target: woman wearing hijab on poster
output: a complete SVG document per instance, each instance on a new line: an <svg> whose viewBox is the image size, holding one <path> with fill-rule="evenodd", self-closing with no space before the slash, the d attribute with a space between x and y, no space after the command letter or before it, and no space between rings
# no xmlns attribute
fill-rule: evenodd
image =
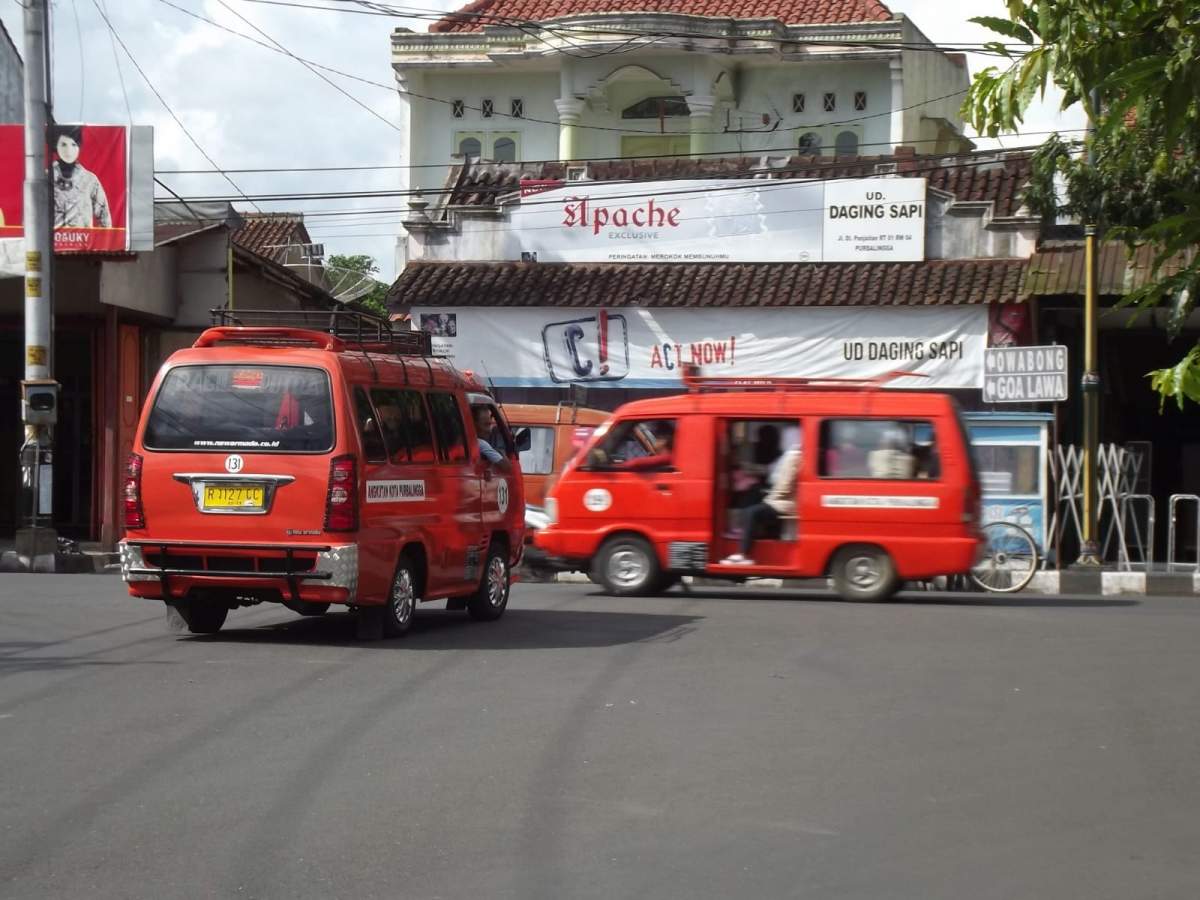
<svg viewBox="0 0 1200 900"><path fill-rule="evenodd" d="M53 164L54 227L82 228L111 227L112 223L107 197L98 177L78 162L83 144L82 126L55 126L51 131L56 159Z"/></svg>

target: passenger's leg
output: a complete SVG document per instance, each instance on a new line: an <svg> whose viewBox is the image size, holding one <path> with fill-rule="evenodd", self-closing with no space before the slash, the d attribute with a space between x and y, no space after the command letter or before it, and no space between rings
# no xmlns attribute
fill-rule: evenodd
<svg viewBox="0 0 1200 900"><path fill-rule="evenodd" d="M741 555L748 556L752 545L757 536L762 533L778 520L778 514L772 507L765 503L759 503L749 508L747 516L746 527L741 539Z"/></svg>

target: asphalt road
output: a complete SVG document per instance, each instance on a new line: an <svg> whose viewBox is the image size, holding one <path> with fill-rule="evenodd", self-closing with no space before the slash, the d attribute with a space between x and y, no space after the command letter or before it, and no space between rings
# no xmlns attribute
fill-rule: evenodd
<svg viewBox="0 0 1200 900"><path fill-rule="evenodd" d="M347 615L304 620L277 606L237 611L217 637L169 633L160 607L128 598L114 577L2 575L0 581L0 896L18 898L615 898L1195 898L1200 892L1200 607L1194 599L940 599L915 595L881 606L770 591L704 591L639 600L602 597L591 586L519 585L504 619L484 625L441 610L424 611L407 639L359 645Z"/></svg>

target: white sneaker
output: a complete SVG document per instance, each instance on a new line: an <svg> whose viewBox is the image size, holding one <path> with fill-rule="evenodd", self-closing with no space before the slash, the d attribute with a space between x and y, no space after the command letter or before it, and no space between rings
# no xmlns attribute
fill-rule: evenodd
<svg viewBox="0 0 1200 900"><path fill-rule="evenodd" d="M719 565L729 565L733 566L740 565L753 565L754 561L746 557L740 553L735 553L720 561Z"/></svg>

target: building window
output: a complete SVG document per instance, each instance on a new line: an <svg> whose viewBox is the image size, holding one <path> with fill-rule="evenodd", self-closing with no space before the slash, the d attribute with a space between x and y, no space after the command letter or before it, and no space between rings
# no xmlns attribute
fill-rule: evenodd
<svg viewBox="0 0 1200 900"><path fill-rule="evenodd" d="M854 94L854 109L857 111L864 111L867 107L867 93L864 91L856 91Z"/></svg>
<svg viewBox="0 0 1200 900"><path fill-rule="evenodd" d="M835 143L835 156L840 157L857 155L859 146L859 138L855 132L847 130L839 133L836 138Z"/></svg>
<svg viewBox="0 0 1200 900"><path fill-rule="evenodd" d="M482 142L478 137L472 136L466 136L458 138L457 145L457 153L462 156L477 159L482 155Z"/></svg>
<svg viewBox="0 0 1200 900"><path fill-rule="evenodd" d="M799 137L798 150L799 154L804 155L820 155L822 144L821 136L816 132L808 132Z"/></svg>
<svg viewBox="0 0 1200 900"><path fill-rule="evenodd" d="M494 113L494 100L486 98L481 100L481 114L483 118L492 118Z"/></svg>
<svg viewBox="0 0 1200 900"><path fill-rule="evenodd" d="M826 92L823 96L823 110L827 112L836 111L836 94L832 92Z"/></svg>
<svg viewBox="0 0 1200 900"><path fill-rule="evenodd" d="M516 142L511 137L502 137L494 141L492 159L497 162L515 162L517 158Z"/></svg>
<svg viewBox="0 0 1200 900"><path fill-rule="evenodd" d="M793 94L792 105L792 109L794 113L801 113L805 112L805 105L806 101L805 94L801 93Z"/></svg>
<svg viewBox="0 0 1200 900"><path fill-rule="evenodd" d="M451 102L451 113L453 118L463 119L465 115L465 102L461 99L453 99Z"/></svg>
<svg viewBox="0 0 1200 900"><path fill-rule="evenodd" d="M513 98L511 101L510 113L512 118L517 119L524 117L524 108L523 99L519 98Z"/></svg>
<svg viewBox="0 0 1200 900"><path fill-rule="evenodd" d="M689 117L689 110L685 99L681 97L650 97L628 107L621 112L622 119L654 119L668 117Z"/></svg>

